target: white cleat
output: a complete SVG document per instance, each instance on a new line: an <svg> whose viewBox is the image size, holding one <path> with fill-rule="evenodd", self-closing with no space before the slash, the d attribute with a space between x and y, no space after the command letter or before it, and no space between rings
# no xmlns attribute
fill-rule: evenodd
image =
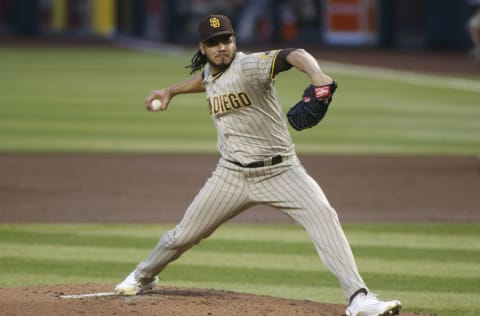
<svg viewBox="0 0 480 316"><path fill-rule="evenodd" d="M388 316L399 315L401 307L401 303L396 300L388 301L384 301L378 300L375 295L370 293L366 295L357 295L350 305L346 310L346 316Z"/></svg>
<svg viewBox="0 0 480 316"><path fill-rule="evenodd" d="M147 282L143 282L135 280L134 272L131 272L121 283L117 284L114 290L115 295L136 295L151 289L155 288L158 284L158 277L156 276L151 280Z"/></svg>

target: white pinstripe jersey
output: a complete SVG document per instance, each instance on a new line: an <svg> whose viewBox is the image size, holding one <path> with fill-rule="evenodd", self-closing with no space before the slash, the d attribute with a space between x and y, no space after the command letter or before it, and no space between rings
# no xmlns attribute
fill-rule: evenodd
<svg viewBox="0 0 480 316"><path fill-rule="evenodd" d="M239 162L243 164L266 159L280 154L286 156L294 155L294 148L274 85L274 72L273 65L280 50L275 50L271 52L247 54L237 51L236 56L230 66L223 72L218 74L214 77L210 72L208 64L203 72L207 99L211 115L218 133L218 149L223 158Z"/></svg>

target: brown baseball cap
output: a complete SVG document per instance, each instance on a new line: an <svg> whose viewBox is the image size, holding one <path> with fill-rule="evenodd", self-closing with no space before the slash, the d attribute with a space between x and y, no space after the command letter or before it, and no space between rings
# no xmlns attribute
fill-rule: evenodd
<svg viewBox="0 0 480 316"><path fill-rule="evenodd" d="M201 19L198 28L200 40L201 42L205 42L215 37L222 35L233 35L234 31L231 23L228 17L221 15L210 15Z"/></svg>

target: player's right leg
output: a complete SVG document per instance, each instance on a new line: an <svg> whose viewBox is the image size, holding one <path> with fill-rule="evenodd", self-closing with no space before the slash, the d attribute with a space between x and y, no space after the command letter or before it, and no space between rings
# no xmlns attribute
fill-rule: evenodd
<svg viewBox="0 0 480 316"><path fill-rule="evenodd" d="M149 280L137 280L135 276L135 271L132 271L122 282L116 285L114 292L117 295L134 295L139 294L148 290L155 288L158 284L158 277L156 276Z"/></svg>
<svg viewBox="0 0 480 316"><path fill-rule="evenodd" d="M248 207L247 200L248 196L242 174L220 166L207 181L187 210L179 224L173 229L165 233L152 251L149 257L138 264L135 270L122 282L116 286L115 291L118 295L134 295L158 285L157 276L168 264L176 259L188 249L210 235L222 224Z"/></svg>

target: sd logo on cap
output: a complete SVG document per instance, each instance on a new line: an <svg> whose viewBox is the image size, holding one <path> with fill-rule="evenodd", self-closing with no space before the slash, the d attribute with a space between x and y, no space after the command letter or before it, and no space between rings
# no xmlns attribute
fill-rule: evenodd
<svg viewBox="0 0 480 316"><path fill-rule="evenodd" d="M216 28L220 27L220 22L218 18L214 17L212 17L211 19L210 17L210 21L209 19L211 27Z"/></svg>

